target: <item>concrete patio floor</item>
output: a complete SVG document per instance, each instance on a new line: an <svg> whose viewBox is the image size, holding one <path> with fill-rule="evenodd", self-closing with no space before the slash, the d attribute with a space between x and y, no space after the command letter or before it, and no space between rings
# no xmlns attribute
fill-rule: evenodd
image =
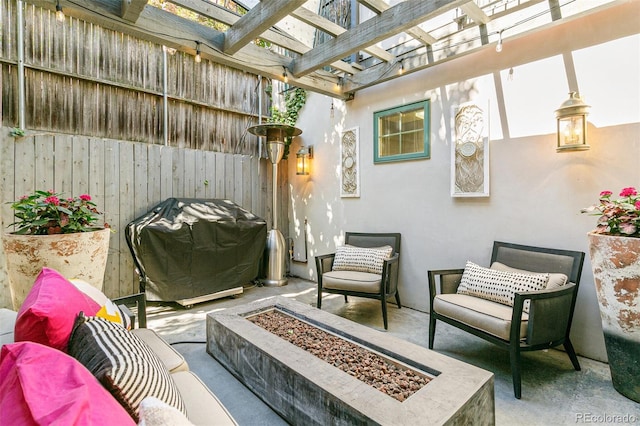
<svg viewBox="0 0 640 426"><path fill-rule="evenodd" d="M438 321L434 350L441 353L495 373L495 408L497 425L634 424L640 424L640 405L619 394L612 386L607 364L580 357L581 371L575 371L565 353L558 350L524 353L522 357L522 400L514 399L508 352L465 332ZM287 297L316 306L316 283L291 277L285 287L247 287L241 295L195 305L189 309L174 304L150 303L147 310L149 328L154 329L184 355L190 367L220 399L241 426L282 425L287 424L257 397L247 389L206 352L204 343L206 339L205 318L208 313L276 295ZM351 297L346 305L342 296L326 294L322 301L324 310L384 332L379 301ZM427 348L429 314L408 308L398 309L395 304L389 303L389 334Z"/></svg>

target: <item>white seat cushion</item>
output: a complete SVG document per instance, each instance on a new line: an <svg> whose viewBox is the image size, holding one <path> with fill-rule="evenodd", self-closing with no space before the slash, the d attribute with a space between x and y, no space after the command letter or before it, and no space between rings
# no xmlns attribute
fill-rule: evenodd
<svg viewBox="0 0 640 426"><path fill-rule="evenodd" d="M354 271L332 271L322 274L322 282L323 288L340 290L344 290L368 293L379 293L382 279L381 275L371 273Z"/></svg>
<svg viewBox="0 0 640 426"><path fill-rule="evenodd" d="M182 355L178 352L168 343L164 340L151 329L143 328L132 329L131 332L136 335L147 344L163 363L171 373L179 371L185 371L189 370L188 364Z"/></svg>
<svg viewBox="0 0 640 426"><path fill-rule="evenodd" d="M197 376L190 371L180 371L171 374L183 398L186 408L188 420L195 425L220 426L226 425L237 426L237 424L231 415L217 398Z"/></svg>
<svg viewBox="0 0 640 426"><path fill-rule="evenodd" d="M433 307L434 311L443 316L454 319L472 327L486 332L507 341L510 339L510 334L512 311L512 307L477 297L460 294L440 294L435 297ZM523 313L520 329L520 335L522 339L526 335L528 320L528 315Z"/></svg>

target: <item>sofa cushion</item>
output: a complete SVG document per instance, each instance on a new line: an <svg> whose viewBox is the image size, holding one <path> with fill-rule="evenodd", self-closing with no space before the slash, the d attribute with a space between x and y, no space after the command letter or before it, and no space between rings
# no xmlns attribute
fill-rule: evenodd
<svg viewBox="0 0 640 426"><path fill-rule="evenodd" d="M184 357L154 331L146 328L137 328L130 331L145 342L158 357L168 369L170 373L189 370L189 367Z"/></svg>
<svg viewBox="0 0 640 426"><path fill-rule="evenodd" d="M150 396L141 401L139 409L139 421L138 426L194 426L185 415L173 407L154 397Z"/></svg>
<svg viewBox="0 0 640 426"><path fill-rule="evenodd" d="M95 301L100 307L99 311L94 315L118 323L131 330L131 322L129 317L121 311L119 307L100 290L84 280L76 279L71 279L70 282L78 289Z"/></svg>
<svg viewBox="0 0 640 426"><path fill-rule="evenodd" d="M545 288L549 279L549 274L526 274L511 272L500 271L493 269L482 267L472 262L467 261L457 292L459 294L469 295L485 299L504 304L509 306L513 306L515 293L541 290ZM528 313L529 305L528 299L524 304L523 311Z"/></svg>
<svg viewBox="0 0 640 426"><path fill-rule="evenodd" d="M172 374L174 380L183 397L188 414L189 421L198 426L232 426L237 424L231 415L218 399L200 379L200 378L190 371L180 371Z"/></svg>
<svg viewBox="0 0 640 426"><path fill-rule="evenodd" d="M362 292L367 293L379 293L382 277L381 275L372 273L352 271L330 271L323 274L322 284L324 288L340 290L345 290Z"/></svg>
<svg viewBox="0 0 640 426"><path fill-rule="evenodd" d="M554 289L559 288L563 286L567 283L568 279L567 275L560 273L549 273L549 280L546 286L546 289ZM534 275L539 273L530 271L514 268L496 261L492 263L491 268L496 270L510 272L514 272L526 274L532 274Z"/></svg>
<svg viewBox="0 0 640 426"><path fill-rule="evenodd" d="M4 308L0 308L0 347L6 344L13 343L14 341L14 332L17 312Z"/></svg>
<svg viewBox="0 0 640 426"><path fill-rule="evenodd" d="M135 425L133 419L120 405L80 363L61 351L34 342L20 342L3 346L0 356L0 425Z"/></svg>
<svg viewBox="0 0 640 426"><path fill-rule="evenodd" d="M473 328L482 330L504 340L510 340L510 332L512 320L512 308L503 304L498 303L472 296L460 294L439 294L434 299L433 309L436 313L459 321ZM523 313L520 329L520 335L523 339L526 335L528 320L528 314Z"/></svg>
<svg viewBox="0 0 640 426"><path fill-rule="evenodd" d="M72 330L76 316L80 311L84 311L87 315L94 315L101 308L98 304L74 286L64 277L55 270L44 267L41 271L25 300L18 312L15 327L15 341L31 341L43 344L66 352L68 340Z"/></svg>
<svg viewBox="0 0 640 426"><path fill-rule="evenodd" d="M377 274L382 274L383 264L384 260L389 259L394 249L390 246L386 246L374 248L364 248L346 244L341 246L337 247L333 263L332 270L337 271L356 271Z"/></svg>
<svg viewBox="0 0 640 426"><path fill-rule="evenodd" d="M183 400L168 370L152 349L137 336L116 323L96 317L86 317L81 313L78 317L69 342L69 354L79 360L112 394L137 422L139 404L146 396L154 396L186 414Z"/></svg>

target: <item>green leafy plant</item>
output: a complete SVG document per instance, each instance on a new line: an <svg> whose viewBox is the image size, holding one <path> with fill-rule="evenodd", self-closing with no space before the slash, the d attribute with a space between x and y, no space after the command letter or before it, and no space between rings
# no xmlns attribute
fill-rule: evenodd
<svg viewBox="0 0 640 426"><path fill-rule="evenodd" d="M83 194L78 197L66 198L61 198L62 195L51 190L47 191L36 190L33 194L24 196L10 204L18 220L8 226L18 226L17 234L45 235L75 233L93 231L101 228L96 223L100 214L95 205L91 200L91 195ZM103 227L110 228L106 222Z"/></svg>
<svg viewBox="0 0 640 426"><path fill-rule="evenodd" d="M291 126L295 126L300 113L306 102L306 91L301 88L294 88L294 89L287 91L285 95L285 107L282 112L276 105L271 105L271 118L270 122L280 124L286 124ZM290 136L285 139L285 148L283 158L285 159L288 157L289 149L292 139ZM267 90L267 93L270 97L272 93L272 89L270 86Z"/></svg>
<svg viewBox="0 0 640 426"><path fill-rule="evenodd" d="M600 193L600 203L581 210L582 213L588 213L599 216L596 228L593 232L601 234L635 237L640 237L640 198L637 191L634 187L628 187L622 189L619 195L622 198L615 200L611 199L612 192L607 190Z"/></svg>
<svg viewBox="0 0 640 426"><path fill-rule="evenodd" d="M17 128L12 128L10 131L10 136L17 138L18 137L23 137L25 136L25 132L23 129Z"/></svg>

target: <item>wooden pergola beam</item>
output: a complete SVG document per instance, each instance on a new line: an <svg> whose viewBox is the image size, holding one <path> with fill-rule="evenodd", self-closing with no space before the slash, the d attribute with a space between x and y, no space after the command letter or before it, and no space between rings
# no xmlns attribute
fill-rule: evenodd
<svg viewBox="0 0 640 426"><path fill-rule="evenodd" d="M290 13L291 16L334 37L347 32L347 30L339 25L303 7L301 7ZM374 46L369 46L361 50L386 62L391 62L397 58L380 47Z"/></svg>
<svg viewBox="0 0 640 426"><path fill-rule="evenodd" d="M306 2L306 0L264 0L251 9L232 26L225 32L224 49L225 53L232 55L248 44L269 28L273 26L288 15L293 10L294 10Z"/></svg>
<svg viewBox="0 0 640 426"><path fill-rule="evenodd" d="M201 0L175 0L171 2L185 9L190 10L200 15L214 20L230 26L234 25L242 17L217 5L205 2ZM262 39L296 53L301 54L308 52L312 48L294 38L269 28L259 36ZM360 71L347 62L340 60L331 64L332 67L341 71L354 74Z"/></svg>
<svg viewBox="0 0 640 426"><path fill-rule="evenodd" d="M469 0L434 0L430 1L416 0L407 0L388 9L379 15L324 43L294 60L293 75L297 77L305 75L330 63L378 42L436 16L441 13L454 9Z"/></svg>
<svg viewBox="0 0 640 426"><path fill-rule="evenodd" d="M121 15L123 19L132 22L136 22L140 14L146 5L148 0L122 0Z"/></svg>
<svg viewBox="0 0 640 426"><path fill-rule="evenodd" d="M436 43L437 39L416 25L415 27L405 30L405 32L415 39L426 45L430 45ZM371 10L378 14L383 12L391 7L385 0L357 0L362 4Z"/></svg>
<svg viewBox="0 0 640 426"><path fill-rule="evenodd" d="M460 6L460 7L465 13L469 17L477 24L484 24L488 23L491 19L474 1L470 1Z"/></svg>

